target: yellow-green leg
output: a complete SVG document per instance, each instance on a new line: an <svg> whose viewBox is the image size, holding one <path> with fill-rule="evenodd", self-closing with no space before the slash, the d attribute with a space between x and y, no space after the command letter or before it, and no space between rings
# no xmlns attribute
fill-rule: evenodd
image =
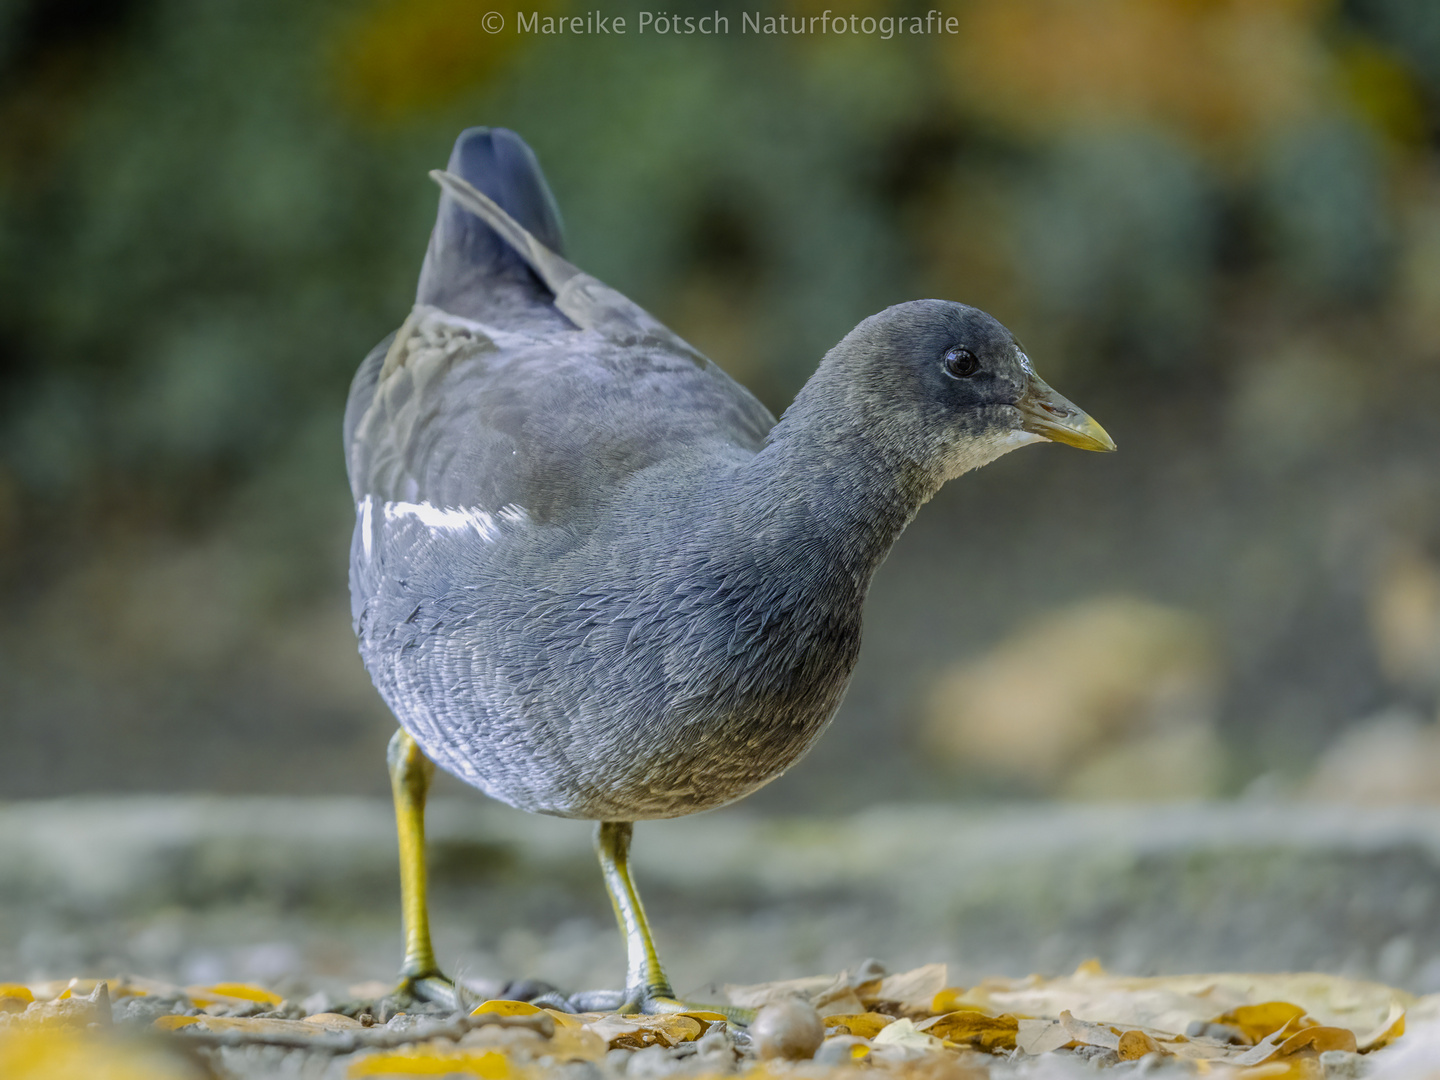
<svg viewBox="0 0 1440 1080"><path fill-rule="evenodd" d="M599 822L596 835L596 847L603 875L627 949L627 972L624 1004L619 1011L633 1013L655 1013L700 1010L719 1012L740 1023L749 1023L754 1011L735 1007L688 1003L677 1000L659 959L642 902L631 877L629 866L629 853L634 823L626 821Z"/></svg>
<svg viewBox="0 0 1440 1080"><path fill-rule="evenodd" d="M424 817L426 798L435 768L405 731L399 729L388 744L387 757L397 820L405 953L395 994L397 998L432 1002L453 1007L457 1003L454 983L441 972L436 962L431 940L428 915Z"/></svg>
<svg viewBox="0 0 1440 1080"><path fill-rule="evenodd" d="M627 821L605 821L599 823L596 835L596 848L603 875L627 949L626 1005L623 1011L644 1012L677 1011L684 1007L677 1002L657 954L642 902L635 888L629 869L629 853L634 823Z"/></svg>

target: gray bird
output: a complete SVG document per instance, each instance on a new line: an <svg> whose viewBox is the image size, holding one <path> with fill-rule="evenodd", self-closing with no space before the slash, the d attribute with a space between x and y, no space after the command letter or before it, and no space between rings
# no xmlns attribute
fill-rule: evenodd
<svg viewBox="0 0 1440 1080"><path fill-rule="evenodd" d="M861 645L861 610L873 574L907 523L944 483L1022 445L1047 439L1091 450L1115 449L1104 429L1040 380L1012 333L982 310L938 299L898 304L864 320L831 349L778 423L753 395L637 305L565 261L558 212L534 155L517 135L501 128L472 128L459 136L446 171L430 173L443 190L411 315L361 363L349 394L343 433L357 517L349 563L354 624L366 669L401 725L388 750L399 832L406 952L397 994L413 998L454 999L431 950L425 899L423 810L434 762L494 798L527 811L598 821L597 850L630 956L624 993L592 994L568 1005L650 1011L677 1008L627 867L633 822L705 811L744 797L788 770L821 734L839 705Z"/></svg>

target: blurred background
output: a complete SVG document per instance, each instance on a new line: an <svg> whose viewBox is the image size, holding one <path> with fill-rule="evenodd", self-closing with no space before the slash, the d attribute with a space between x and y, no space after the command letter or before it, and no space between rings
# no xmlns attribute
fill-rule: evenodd
<svg viewBox="0 0 1440 1080"><path fill-rule="evenodd" d="M746 813L850 813L880 803L1018 800L1440 803L1440 7L1431 0L946 0L956 35L744 35L736 4L725 36L636 35L634 17L628 36L544 36L486 32L470 0L0 0L0 799L148 792L383 796L390 720L359 664L347 614L346 563L352 515L338 435L348 381L363 354L407 314L438 193L427 177L465 125L504 124L532 143L560 200L573 261L638 300L781 411L837 338L881 306L931 295L986 308L1016 333L1048 382L1100 419L1122 448L1113 457L1029 448L947 487L907 532L873 583L862 658L843 711L807 760L745 804ZM923 16L926 3L853 0L843 13ZM766 13L819 14L820 0L793 0ZM673 0L670 14L709 14L717 4ZM542 16L591 9L537 0Z"/></svg>

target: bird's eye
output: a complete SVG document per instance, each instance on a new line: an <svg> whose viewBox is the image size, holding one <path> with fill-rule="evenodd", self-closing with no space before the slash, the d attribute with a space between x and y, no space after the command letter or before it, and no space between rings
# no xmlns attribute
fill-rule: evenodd
<svg viewBox="0 0 1440 1080"><path fill-rule="evenodd" d="M943 356L943 365L945 373L954 378L967 378L974 375L979 369L979 361L973 353L962 347L956 347L948 350Z"/></svg>

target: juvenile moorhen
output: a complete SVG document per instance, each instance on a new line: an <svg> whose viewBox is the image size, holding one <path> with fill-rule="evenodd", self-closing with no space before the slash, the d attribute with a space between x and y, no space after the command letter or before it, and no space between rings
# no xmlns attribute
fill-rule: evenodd
<svg viewBox="0 0 1440 1080"><path fill-rule="evenodd" d="M690 814L738 800L780 775L804 754L837 710L861 644L861 610L872 575L912 516L945 482L1022 445L1047 439L1090 450L1115 449L1104 429L1041 381L1010 331L979 309L937 299L898 304L864 320L831 349L779 422L748 391L634 303L565 261L558 212L532 151L506 129L471 128L458 138L447 171L431 173L443 190L411 315L360 364L345 411L344 440L357 517L349 563L354 623L366 668L401 725L388 750L399 832L406 951L398 994L453 1001L431 949L425 899L423 810L434 762L493 797L523 810L598 821L597 850L630 957L625 992L581 994L562 1005L653 1011L679 1007L661 966L627 864L633 821Z"/></svg>

